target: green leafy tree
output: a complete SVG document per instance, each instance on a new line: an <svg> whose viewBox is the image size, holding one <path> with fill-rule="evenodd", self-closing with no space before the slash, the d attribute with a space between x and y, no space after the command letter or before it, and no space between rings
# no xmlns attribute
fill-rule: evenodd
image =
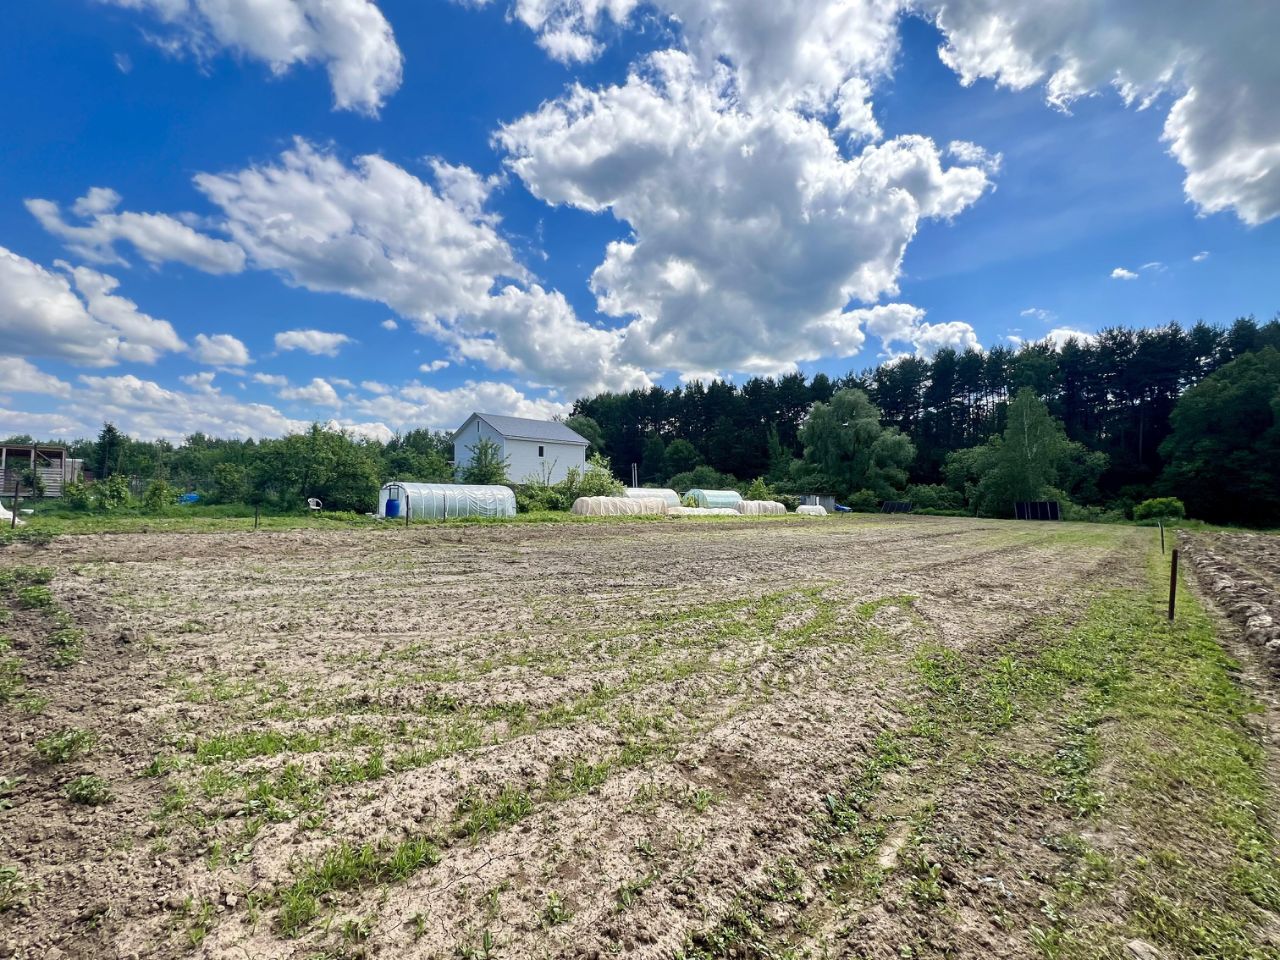
<svg viewBox="0 0 1280 960"><path fill-rule="evenodd" d="M471 460L464 468L461 476L462 482L470 484L504 484L508 482L509 458L503 456L499 445L486 436L467 448L471 456Z"/></svg>
<svg viewBox="0 0 1280 960"><path fill-rule="evenodd" d="M777 483L783 481L788 475L794 458L788 450L782 444L779 431L776 424L770 424L766 436L766 443L768 462L766 477L770 482Z"/></svg>
<svg viewBox="0 0 1280 960"><path fill-rule="evenodd" d="M376 505L379 487L379 464L376 454L380 449L376 444L357 441L346 434L313 424L306 434L293 434L280 439L261 443L251 471L253 500L295 510L308 498L319 498L327 509L367 512Z"/></svg>
<svg viewBox="0 0 1280 960"><path fill-rule="evenodd" d="M1062 425L1051 416L1048 409L1031 388L1022 388L1009 408L1007 425L1002 442L994 451L994 469L987 477L989 494L1005 507L1016 501L1038 500L1046 489L1057 483L1058 469L1068 452L1067 441Z"/></svg>
<svg viewBox="0 0 1280 960"><path fill-rule="evenodd" d="M652 434L645 442L642 458L639 467L639 477L642 483L662 482L666 476L666 446L660 435Z"/></svg>
<svg viewBox="0 0 1280 960"><path fill-rule="evenodd" d="M104 479L110 476L119 469L124 446L128 438L123 435L113 423L105 422L99 434L96 446L96 463L99 479Z"/></svg>
<svg viewBox="0 0 1280 960"><path fill-rule="evenodd" d="M814 487L812 491L843 496L860 489L870 489L883 498L888 498L907 483L907 468L915 455L915 448L901 431L881 424L879 411L862 391L853 388L836 391L829 403L816 403L800 432L805 457L792 470L793 481Z"/></svg>
<svg viewBox="0 0 1280 960"><path fill-rule="evenodd" d="M672 441L667 447L665 453L665 473L667 477L692 471L703 463L703 459L694 446L687 440L681 438Z"/></svg>
<svg viewBox="0 0 1280 960"><path fill-rule="evenodd" d="M945 462L944 473L951 488L963 493L972 510L984 516L1010 516L1016 502L1066 498L1066 493L1059 487L1096 484L1097 478L1106 467L1105 455L1089 451L1080 444L1069 441L1060 422L1053 418L1044 402L1028 387L1021 390L1009 408L1005 432L980 446L952 453Z"/></svg>
<svg viewBox="0 0 1280 960"><path fill-rule="evenodd" d="M1162 487L1183 501L1190 516L1213 522L1230 522L1262 526L1280 525L1280 351L1269 347L1257 352L1242 355L1185 392L1171 414L1171 433L1160 449L1168 464L1162 478Z"/></svg>
<svg viewBox="0 0 1280 960"><path fill-rule="evenodd" d="M605 451L604 433L598 422L590 416L582 415L573 415L564 421L567 426L588 442L587 456L603 455Z"/></svg>
<svg viewBox="0 0 1280 960"><path fill-rule="evenodd" d="M249 491L248 474L242 465L226 462L214 466L211 493L211 499L216 503L225 504L244 503L248 497Z"/></svg>

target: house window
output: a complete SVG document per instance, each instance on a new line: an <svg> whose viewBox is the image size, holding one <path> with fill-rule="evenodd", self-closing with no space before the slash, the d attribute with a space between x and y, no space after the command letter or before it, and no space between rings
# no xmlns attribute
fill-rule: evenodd
<svg viewBox="0 0 1280 960"><path fill-rule="evenodd" d="M545 458L545 449L543 445L538 445L538 458Z"/></svg>

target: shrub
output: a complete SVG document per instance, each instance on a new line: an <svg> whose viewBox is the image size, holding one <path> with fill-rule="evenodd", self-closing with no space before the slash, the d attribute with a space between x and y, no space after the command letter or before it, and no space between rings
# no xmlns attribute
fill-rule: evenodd
<svg viewBox="0 0 1280 960"><path fill-rule="evenodd" d="M573 499L585 496L622 496L626 487L614 477L609 459L599 454L595 454L588 461L577 487L573 492Z"/></svg>
<svg viewBox="0 0 1280 960"><path fill-rule="evenodd" d="M568 509L562 494L555 486L540 481L536 481L518 487L515 491L517 511L522 513L533 512L563 510Z"/></svg>
<svg viewBox="0 0 1280 960"><path fill-rule="evenodd" d="M164 508L173 504L176 500L176 492L164 479L155 479L147 487L142 498L144 511L148 513L161 513Z"/></svg>
<svg viewBox="0 0 1280 960"><path fill-rule="evenodd" d="M45 484L40 473L36 470L29 468L22 471L19 478L20 486L25 493L36 498L43 498L46 492Z"/></svg>
<svg viewBox="0 0 1280 960"><path fill-rule="evenodd" d="M744 500L778 500L778 492L763 478L757 478L747 487L743 494Z"/></svg>
<svg viewBox="0 0 1280 960"><path fill-rule="evenodd" d="M701 465L687 472L678 474L671 477L668 482L669 486L678 491L686 491L690 489L737 489L739 485L737 480L731 475L721 473L708 465Z"/></svg>
<svg viewBox="0 0 1280 960"><path fill-rule="evenodd" d="M609 459L595 453L588 461L585 470L570 467L564 479L555 483L550 483L547 475L530 481L520 486L515 492L518 512L554 510L569 510L577 497L598 496L622 496L625 486L612 475Z"/></svg>
<svg viewBox="0 0 1280 960"><path fill-rule="evenodd" d="M1133 510L1133 518L1138 521L1159 519L1168 520L1184 519L1186 515L1184 504L1181 500L1171 497L1148 499L1136 505Z"/></svg>
<svg viewBox="0 0 1280 960"><path fill-rule="evenodd" d="M1099 506L1082 506L1066 501L1061 501L1062 518L1067 521L1080 522L1109 523L1120 523L1125 522L1126 518L1123 511Z"/></svg>
<svg viewBox="0 0 1280 960"><path fill-rule="evenodd" d="M875 513L880 511L881 499L873 490L863 489L856 492L849 497L846 505L856 512Z"/></svg>
<svg viewBox="0 0 1280 960"><path fill-rule="evenodd" d="M906 488L904 499L911 502L914 509L933 511L962 511L964 507L964 499L962 494L941 484L914 484Z"/></svg>
<svg viewBox="0 0 1280 960"><path fill-rule="evenodd" d="M86 511L92 508L94 501L92 485L77 481L71 481L64 488L62 502L64 506L74 510Z"/></svg>
<svg viewBox="0 0 1280 960"><path fill-rule="evenodd" d="M97 508L107 512L123 507L128 506L132 498L127 478L119 474L115 474L92 485L92 491Z"/></svg>

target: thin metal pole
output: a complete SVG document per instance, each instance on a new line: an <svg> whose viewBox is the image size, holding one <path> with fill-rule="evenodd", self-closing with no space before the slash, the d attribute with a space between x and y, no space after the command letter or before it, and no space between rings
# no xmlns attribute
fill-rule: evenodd
<svg viewBox="0 0 1280 960"><path fill-rule="evenodd" d="M1168 619L1172 622L1175 618L1176 596L1178 572L1178 564L1179 550L1175 547L1172 552L1172 557L1170 579L1168 613Z"/></svg>
<svg viewBox="0 0 1280 960"><path fill-rule="evenodd" d="M18 509L20 501L20 482L15 480L15 487L12 510L11 517L11 529L16 529L16 525L18 514Z"/></svg>
<svg viewBox="0 0 1280 960"><path fill-rule="evenodd" d="M1163 525L1162 521L1158 521L1160 530L1160 539L1161 543L1162 555L1166 554L1165 553L1165 537Z"/></svg>
<svg viewBox="0 0 1280 960"><path fill-rule="evenodd" d="M405 490L405 496L404 500L405 508L405 514L406 528L409 529L411 514L411 508L408 490Z"/></svg>

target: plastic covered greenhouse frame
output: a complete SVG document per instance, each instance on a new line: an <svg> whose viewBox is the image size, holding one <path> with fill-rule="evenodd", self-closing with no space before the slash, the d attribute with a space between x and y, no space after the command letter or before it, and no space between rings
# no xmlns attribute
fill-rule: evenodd
<svg viewBox="0 0 1280 960"><path fill-rule="evenodd" d="M495 485L435 484L429 483L391 482L381 488L378 516L386 518L388 501L399 501L396 520L438 520L468 517L502 518L516 516L515 494L507 487Z"/></svg>

